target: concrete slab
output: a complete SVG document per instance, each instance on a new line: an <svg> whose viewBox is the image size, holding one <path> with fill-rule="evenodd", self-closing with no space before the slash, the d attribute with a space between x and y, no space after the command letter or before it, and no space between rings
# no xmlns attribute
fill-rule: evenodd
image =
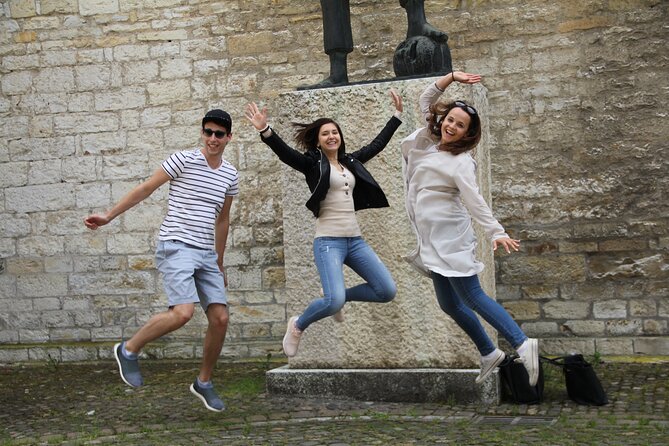
<svg viewBox="0 0 669 446"><path fill-rule="evenodd" d="M488 405L500 403L500 386L497 370L480 386L473 381L478 374L478 369L453 369L431 368L401 369L292 369L287 365L266 372L266 384L267 392L274 395L285 395L309 397L328 397L366 401L407 402L443 402L451 404L464 404L479 403Z"/></svg>

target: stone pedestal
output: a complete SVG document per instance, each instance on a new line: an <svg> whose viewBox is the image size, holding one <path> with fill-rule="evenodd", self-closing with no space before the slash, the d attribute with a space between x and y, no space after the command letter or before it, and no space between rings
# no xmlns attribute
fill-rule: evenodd
<svg viewBox="0 0 669 446"><path fill-rule="evenodd" d="M331 317L314 323L304 332L297 357L291 358L287 368L268 372L268 391L295 393L284 385L292 370L299 377L301 394L307 394L309 376L327 374L323 370L349 370L352 375L359 375L358 369L432 369L446 375L451 369L457 377L439 383L454 393L472 393L462 379L472 384L477 372L479 356L472 342L438 306L431 281L413 270L402 258L416 242L405 212L399 141L424 123L418 109L418 97L425 87L437 78L416 79L285 93L270 105L272 127L289 143L293 143L291 122L310 122L319 117L331 117L340 123L349 153L370 142L394 112L388 90L393 87L404 99L403 124L383 152L365 165L384 190L390 203L390 208L365 210L357 213L363 236L388 267L398 286L398 294L390 304L346 303L344 323L336 323ZM283 213L287 300L287 317L300 314L311 300L319 296L320 281L313 259L312 247L315 219L304 205L310 195L302 174L283 165ZM442 98L463 99L475 106L482 116L484 133L476 154L481 192L489 199L490 182L488 116L486 90L482 85L466 86L454 83ZM478 231L479 245L478 257L487 265L480 277L484 289L494 297L494 272L491 244ZM436 375L428 373L376 373L381 382L412 375L416 389ZM346 268L347 287L363 281L354 273ZM352 397L362 394L361 387L352 393L340 388L338 395ZM388 396L382 385L378 396L366 394L365 399L382 399ZM376 372L366 370L365 380L373 388L370 377ZM490 401L497 397L496 389L483 399ZM314 394L318 394L318 379L313 382ZM342 372L332 372L333 376L342 381ZM417 391L409 394L422 395L427 393Z"/></svg>

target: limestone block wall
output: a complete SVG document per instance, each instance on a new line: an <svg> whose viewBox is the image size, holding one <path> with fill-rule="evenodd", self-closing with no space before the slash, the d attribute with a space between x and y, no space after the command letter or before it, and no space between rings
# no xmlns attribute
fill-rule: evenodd
<svg viewBox="0 0 669 446"><path fill-rule="evenodd" d="M107 358L109 342L128 335L164 305L160 280L153 267L154 238L164 210L166 187L101 231L86 232L81 221L87 213L107 208L137 183L149 175L169 153L197 145L199 120L208 107L226 107L235 119L234 138L226 155L241 171L242 193L233 206L233 225L227 254L232 320L225 356L238 357L278 354L286 315L281 175L279 163L258 145L257 137L242 120L243 105L250 100L274 101L280 94L323 79L329 68L323 49L319 2L304 0L8 0L0 5L0 361ZM524 240L522 253L496 258L496 295L528 333L542 338L547 352L669 353L667 154L668 127L665 109L669 93L667 46L667 2L659 0L488 1L426 0L428 21L448 33L455 68L482 73L488 93L491 142L491 189L495 214L513 235ZM392 78L392 52L405 35L406 14L395 0L351 0L355 49L349 56L349 79L356 82ZM150 352L158 356L198 356L204 321L199 312L195 320Z"/></svg>

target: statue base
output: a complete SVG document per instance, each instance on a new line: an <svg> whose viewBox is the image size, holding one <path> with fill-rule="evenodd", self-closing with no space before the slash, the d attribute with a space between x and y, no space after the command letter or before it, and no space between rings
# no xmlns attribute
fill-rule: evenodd
<svg viewBox="0 0 669 446"><path fill-rule="evenodd" d="M475 380L479 370L471 369L441 369L437 368L397 369L292 369L286 366L267 371L266 376L266 386L268 394L277 395L287 395L305 397L320 397L367 401L404 402L424 403L433 402L443 402L453 404L473 404L497 405L500 401L500 386L497 370L483 384L476 384Z"/></svg>

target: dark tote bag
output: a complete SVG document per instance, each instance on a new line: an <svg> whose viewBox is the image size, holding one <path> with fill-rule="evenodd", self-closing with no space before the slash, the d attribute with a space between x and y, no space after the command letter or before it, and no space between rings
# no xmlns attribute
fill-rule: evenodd
<svg viewBox="0 0 669 446"><path fill-rule="evenodd" d="M499 371L502 383L502 391L505 399L522 404L539 404L543 398L544 382L544 372L540 361L539 363L539 376L536 386L529 386L529 376L523 364L514 361L519 357L507 355L506 359L499 365Z"/></svg>
<svg viewBox="0 0 669 446"><path fill-rule="evenodd" d="M591 364L587 362L581 354L576 354L563 357L563 367L566 387L569 398L579 404L600 406L608 403L608 399L606 393Z"/></svg>
<svg viewBox="0 0 669 446"><path fill-rule="evenodd" d="M608 399L605 391L591 364L587 362L581 354L573 354L562 357L551 359L542 357L542 359L559 366L563 369L567 393L570 399L579 404L600 406L608 403Z"/></svg>

